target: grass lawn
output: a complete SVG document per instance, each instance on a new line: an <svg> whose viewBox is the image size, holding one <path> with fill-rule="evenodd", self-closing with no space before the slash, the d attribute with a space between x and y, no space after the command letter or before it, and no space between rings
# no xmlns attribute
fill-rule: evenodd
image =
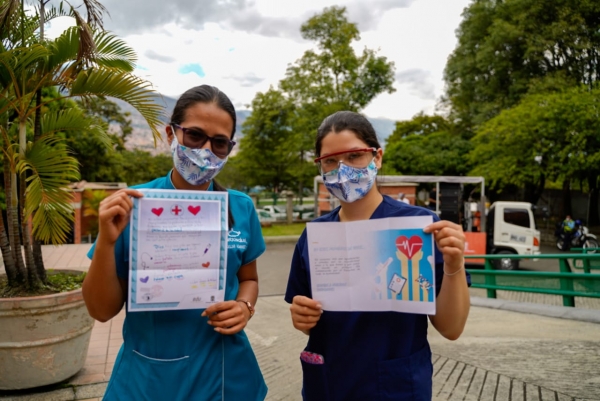
<svg viewBox="0 0 600 401"><path fill-rule="evenodd" d="M299 236L305 228L306 224L304 223L294 223L292 224L274 224L269 227L262 227L263 236L276 236L295 235Z"/></svg>

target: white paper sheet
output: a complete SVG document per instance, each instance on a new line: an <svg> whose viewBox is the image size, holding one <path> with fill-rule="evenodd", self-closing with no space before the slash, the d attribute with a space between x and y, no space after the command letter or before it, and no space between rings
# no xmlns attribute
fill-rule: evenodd
<svg viewBox="0 0 600 401"><path fill-rule="evenodd" d="M350 222L323 222L307 224L312 298L321 302L324 310L335 311L393 311L435 315L435 275L434 242L433 236L423 232L423 228L433 222L432 216L415 216L413 217L397 217Z"/></svg>
<svg viewBox="0 0 600 401"><path fill-rule="evenodd" d="M203 309L210 305L224 300L227 259L227 238L228 226L227 203L227 192L142 189L143 198L133 200L134 204L130 224L130 265L128 305L128 311L166 310L173 309Z"/></svg>

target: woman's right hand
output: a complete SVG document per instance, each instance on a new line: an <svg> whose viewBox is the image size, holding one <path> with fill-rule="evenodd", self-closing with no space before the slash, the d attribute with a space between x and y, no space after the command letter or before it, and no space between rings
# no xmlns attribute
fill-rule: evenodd
<svg viewBox="0 0 600 401"><path fill-rule="evenodd" d="M308 335L311 328L315 326L319 320L323 312L321 304L319 302L305 296L296 295L293 299L290 309L294 327Z"/></svg>
<svg viewBox="0 0 600 401"><path fill-rule="evenodd" d="M133 189L121 189L101 201L99 208L99 239L113 245L129 222L129 215L133 206L132 197L140 198L144 195L140 192Z"/></svg>

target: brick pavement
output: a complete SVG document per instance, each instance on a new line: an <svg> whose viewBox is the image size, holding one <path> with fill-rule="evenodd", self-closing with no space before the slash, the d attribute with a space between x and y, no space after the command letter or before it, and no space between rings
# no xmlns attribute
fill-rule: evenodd
<svg viewBox="0 0 600 401"><path fill-rule="evenodd" d="M434 330L430 329L430 340L434 354L434 400L508 400L571 401L600 400L600 324L596 324L478 307L473 307L465 333L457 342L450 342L441 338ZM267 291L272 296L262 296L259 301L256 314L246 329L269 388L267 400L300 400L301 372L298 356L306 342L306 337L291 326L288 307L276 291ZM41 401L100 400L103 394L122 340L121 333L124 310L110 322L95 324L85 367L65 384L36 393L0 394L0 401ZM86 270L90 263L86 256L90 244L66 247L44 247L44 257L47 268L66 268ZM498 291L498 298L522 302L535 302L552 305L562 305L562 298L556 296ZM583 298L575 300L578 308L600 309L600 302L595 299ZM472 296L485 296L485 290L471 289Z"/></svg>

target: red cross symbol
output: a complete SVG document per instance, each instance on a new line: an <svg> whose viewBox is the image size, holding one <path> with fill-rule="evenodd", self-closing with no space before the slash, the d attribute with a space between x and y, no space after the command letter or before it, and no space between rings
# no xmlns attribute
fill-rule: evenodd
<svg viewBox="0 0 600 401"><path fill-rule="evenodd" d="M182 212L182 208L181 210L178 205L176 205L171 209L171 213L177 216Z"/></svg>

